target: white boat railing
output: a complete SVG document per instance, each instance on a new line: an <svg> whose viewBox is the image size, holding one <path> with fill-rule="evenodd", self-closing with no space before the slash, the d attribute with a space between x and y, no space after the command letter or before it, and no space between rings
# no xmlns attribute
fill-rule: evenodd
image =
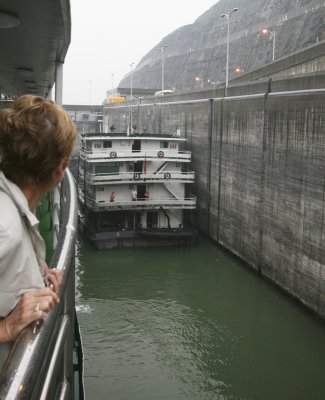
<svg viewBox="0 0 325 400"><path fill-rule="evenodd" d="M105 200L96 200L92 197L86 194L86 201L88 207L94 209L117 210L125 210L148 209L159 209L160 207L171 208L176 209L174 208L194 209L196 206L196 198L193 194L183 198L176 198L172 197L164 198L137 198L136 200L128 199L130 200L120 199L122 200L117 199L113 201ZM79 199L84 202L84 192L79 193Z"/></svg>
<svg viewBox="0 0 325 400"><path fill-rule="evenodd" d="M51 398L60 399L84 399L82 380L82 369L79 378L79 386L74 384L76 375L73 358L75 342L75 325L76 327L74 288L75 244L77 221L77 199L75 185L71 173L67 170L60 186L60 211L59 226L54 227L58 233L57 244L50 265L61 270L63 274L63 282L59 290L60 303L51 311L46 319L38 328L35 324L26 328L17 338L11 352L0 373L0 400L25 399L39 399L43 400Z"/></svg>
<svg viewBox="0 0 325 400"><path fill-rule="evenodd" d="M160 182L165 180L178 181L189 183L194 182L195 177L195 173L193 171L189 171L185 172L180 171L162 170L164 171L152 172L125 172L103 173L94 173L86 172L86 178L88 182L95 184L99 184L117 182L121 182L125 183L129 182L134 183L140 182L144 180L147 182L159 181ZM82 167L79 171L83 171Z"/></svg>
<svg viewBox="0 0 325 400"><path fill-rule="evenodd" d="M173 149L158 149L142 151L137 151L118 149L101 149L87 150L82 148L80 152L82 158L86 157L88 161L100 159L122 161L120 160L128 161L135 160L140 161L156 159L181 160L191 160L191 151L180 151Z"/></svg>

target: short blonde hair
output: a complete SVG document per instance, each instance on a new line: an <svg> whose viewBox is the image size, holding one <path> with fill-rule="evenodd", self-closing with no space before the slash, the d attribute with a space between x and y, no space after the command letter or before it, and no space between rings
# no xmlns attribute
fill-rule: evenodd
<svg viewBox="0 0 325 400"><path fill-rule="evenodd" d="M69 157L73 148L76 136L76 129L71 119L64 109L53 102L45 99L39 96L29 95L24 95L14 100L12 108L6 109L0 112L0 168L8 179L16 183L21 182L26 178L31 178L36 182L45 182L51 179L53 171L59 164L64 157Z"/></svg>

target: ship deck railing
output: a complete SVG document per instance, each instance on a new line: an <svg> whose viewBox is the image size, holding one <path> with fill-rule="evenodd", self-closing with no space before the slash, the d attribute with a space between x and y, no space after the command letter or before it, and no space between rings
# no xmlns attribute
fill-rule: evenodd
<svg viewBox="0 0 325 400"><path fill-rule="evenodd" d="M177 132L173 132L161 133L157 134L152 132L151 133L147 132L146 133L142 132L132 132L131 134L117 130L115 133L114 131L108 132L85 132L81 134L81 139L85 139L89 138L90 140L97 139L109 139L111 138L125 140L137 140L141 139L156 140L163 140L170 139L178 141L184 141L187 139L178 135Z"/></svg>
<svg viewBox="0 0 325 400"><path fill-rule="evenodd" d="M137 198L136 200L128 199L115 199L114 201L106 200L97 200L88 195L84 196L84 191L83 193L80 189L79 194L79 200L89 208L93 210L105 210L109 211L124 210L151 209L158 209L162 207L169 209L196 209L196 196L192 195L188 195L187 197L181 198L167 197L169 198Z"/></svg>
<svg viewBox="0 0 325 400"><path fill-rule="evenodd" d="M86 172L86 178L87 182L94 184L115 183L119 182L122 183L137 183L137 181L155 182L170 181L175 181L187 183L193 183L195 178L195 172L191 171L181 172L183 171L162 170L164 171L142 172L126 172L98 173L94 173ZM83 176L84 171L82 167L80 170Z"/></svg>
<svg viewBox="0 0 325 400"><path fill-rule="evenodd" d="M77 380L77 386L75 378L77 374L75 360L76 338L75 334L77 323L75 313L75 292L74 288L75 262L75 243L77 223L77 198L75 186L71 173L66 169L65 175L59 187L55 189L51 201L53 233L56 238L54 252L49 266L57 268L63 272L63 281L59 291L60 303L54 307L40 326L35 323L25 328L17 338L0 374L0 399L38 399L43 400L51 398L64 399L83 399L82 371ZM82 369L82 361L78 366Z"/></svg>
<svg viewBox="0 0 325 400"><path fill-rule="evenodd" d="M101 149L87 150L81 147L80 155L82 159L86 158L88 162L94 161L99 162L100 160L109 161L131 161L158 160L156 159L164 160L181 161L185 162L191 160L191 151L180 151L173 149L158 149L142 151L141 150L137 151L127 151L123 149L115 149L111 148L107 149Z"/></svg>

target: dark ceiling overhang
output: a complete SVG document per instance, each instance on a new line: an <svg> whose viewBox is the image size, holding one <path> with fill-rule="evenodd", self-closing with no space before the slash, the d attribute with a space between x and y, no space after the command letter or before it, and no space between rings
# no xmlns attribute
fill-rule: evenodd
<svg viewBox="0 0 325 400"><path fill-rule="evenodd" d="M0 92L2 96L15 96L27 93L36 93L46 97L55 80L56 64L63 63L71 40L71 27L70 0L0 0L0 11L10 12L18 18L20 23L12 28L0 28Z"/></svg>

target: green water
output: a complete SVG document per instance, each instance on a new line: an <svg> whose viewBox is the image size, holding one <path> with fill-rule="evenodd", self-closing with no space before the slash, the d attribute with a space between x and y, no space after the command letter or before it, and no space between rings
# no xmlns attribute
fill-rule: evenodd
<svg viewBox="0 0 325 400"><path fill-rule="evenodd" d="M79 240L77 252L77 306L85 356L85 386L87 399L140 400L203 400L208 399L241 400L325 400L325 324L255 274L208 240L201 238L199 244L192 247L152 249L134 249L99 251Z"/></svg>

